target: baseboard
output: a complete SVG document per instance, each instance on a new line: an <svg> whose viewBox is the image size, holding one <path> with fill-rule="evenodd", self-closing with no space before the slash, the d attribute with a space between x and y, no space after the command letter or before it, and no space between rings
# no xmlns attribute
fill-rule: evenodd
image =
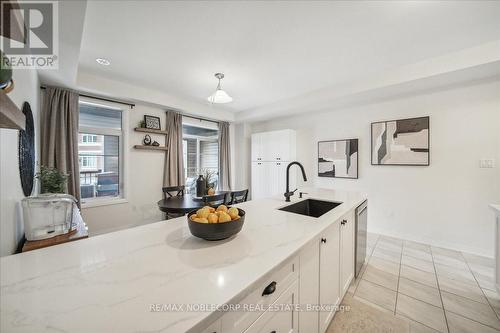
<svg viewBox="0 0 500 333"><path fill-rule="evenodd" d="M371 229L369 228L368 232L392 237L399 238L405 240L417 242L427 244L432 246L444 248L461 252L463 252L481 256L493 259L494 257L491 253L487 253L484 249L481 249L473 247L463 246L463 244L456 243L447 241L436 241L435 239L431 239L423 237L416 237L413 235L404 234L396 233L391 231L376 229Z"/></svg>

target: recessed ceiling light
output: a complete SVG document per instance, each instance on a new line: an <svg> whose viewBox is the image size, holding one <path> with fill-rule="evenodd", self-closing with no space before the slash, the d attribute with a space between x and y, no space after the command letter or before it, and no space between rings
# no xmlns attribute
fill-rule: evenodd
<svg viewBox="0 0 500 333"><path fill-rule="evenodd" d="M110 61L104 58L96 58L96 62L101 65L105 66L109 66L110 65Z"/></svg>

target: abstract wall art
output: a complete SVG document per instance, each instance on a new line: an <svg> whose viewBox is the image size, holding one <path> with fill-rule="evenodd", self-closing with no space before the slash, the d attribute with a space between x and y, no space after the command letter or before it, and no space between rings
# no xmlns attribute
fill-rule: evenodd
<svg viewBox="0 0 500 333"><path fill-rule="evenodd" d="M343 140L322 141L318 142L318 177L349 178L358 179L358 139L345 139Z"/></svg>
<svg viewBox="0 0 500 333"><path fill-rule="evenodd" d="M396 165L419 166L428 166L430 161L429 150L430 134L429 117L421 117L417 118L406 119L376 122L371 124L371 165Z"/></svg>

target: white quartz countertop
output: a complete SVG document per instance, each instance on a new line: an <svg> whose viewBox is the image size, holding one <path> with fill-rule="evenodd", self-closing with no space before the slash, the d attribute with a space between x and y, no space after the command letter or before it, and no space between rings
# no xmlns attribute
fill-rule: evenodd
<svg viewBox="0 0 500 333"><path fill-rule="evenodd" d="M496 213L500 215L500 204L490 204L490 206Z"/></svg>
<svg viewBox="0 0 500 333"><path fill-rule="evenodd" d="M305 197L342 202L339 206L319 218L314 218L276 210L287 204L282 197L278 198L250 201L237 206L247 211L242 232L227 240L212 242L201 240L191 235L184 217L137 227L21 254L0 258L1 305L0 310L0 331L5 332L183 332L206 325L216 317L212 312L190 312L186 311L152 312L151 306L157 304L225 304L236 300L258 280L299 250L328 226L350 210L364 201L366 197L360 193L315 189L308 189ZM292 202L303 200L294 195Z"/></svg>

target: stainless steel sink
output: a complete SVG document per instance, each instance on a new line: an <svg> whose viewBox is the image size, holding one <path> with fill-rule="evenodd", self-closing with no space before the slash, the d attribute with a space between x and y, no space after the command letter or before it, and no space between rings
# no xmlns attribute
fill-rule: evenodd
<svg viewBox="0 0 500 333"><path fill-rule="evenodd" d="M279 210L313 217L317 218L321 216L329 211L343 203L341 202L333 202L311 199L307 199L281 208Z"/></svg>

